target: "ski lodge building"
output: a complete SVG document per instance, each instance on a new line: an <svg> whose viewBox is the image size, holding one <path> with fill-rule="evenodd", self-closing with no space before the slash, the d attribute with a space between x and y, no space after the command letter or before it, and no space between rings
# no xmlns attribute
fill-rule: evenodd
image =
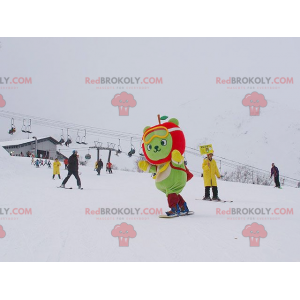
<svg viewBox="0 0 300 300"><path fill-rule="evenodd" d="M67 157L57 151L57 145L60 143L52 137L45 137L36 139L35 138L20 140L16 140L10 141L0 142L0 146L1 146L9 153L14 156L22 156L22 153L26 157L33 154L40 158L40 157L49 159L55 159L57 156L59 160L63 160ZM36 148L37 145L37 150Z"/></svg>

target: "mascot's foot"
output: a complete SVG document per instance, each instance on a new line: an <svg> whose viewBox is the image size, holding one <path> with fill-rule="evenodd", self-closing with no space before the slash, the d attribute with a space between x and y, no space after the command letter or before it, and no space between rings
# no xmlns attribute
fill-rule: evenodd
<svg viewBox="0 0 300 300"><path fill-rule="evenodd" d="M188 213L189 211L188 207L187 206L186 201L182 207L181 205L180 212L183 213Z"/></svg>
<svg viewBox="0 0 300 300"><path fill-rule="evenodd" d="M176 216L174 215L178 216L180 213L180 209L177 203L176 207L172 207L170 211L166 212L166 215L169 216Z"/></svg>

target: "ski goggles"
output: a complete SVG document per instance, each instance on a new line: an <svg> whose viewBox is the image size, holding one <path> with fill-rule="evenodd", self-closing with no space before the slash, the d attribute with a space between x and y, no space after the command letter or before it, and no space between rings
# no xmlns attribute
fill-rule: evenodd
<svg viewBox="0 0 300 300"><path fill-rule="evenodd" d="M143 136L143 141L145 144L149 144L153 139L157 137L162 139L166 138L169 134L170 132L178 130L182 130L179 128L174 128L168 129L164 126L156 126L158 127L147 129Z"/></svg>

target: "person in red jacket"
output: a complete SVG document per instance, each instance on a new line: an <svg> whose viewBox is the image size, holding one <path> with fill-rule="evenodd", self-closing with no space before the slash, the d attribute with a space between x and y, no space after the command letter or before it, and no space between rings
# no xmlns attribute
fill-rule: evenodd
<svg viewBox="0 0 300 300"><path fill-rule="evenodd" d="M67 158L65 159L64 160L65 169L68 169L68 165L69 163Z"/></svg>
<svg viewBox="0 0 300 300"><path fill-rule="evenodd" d="M108 169L109 174L112 174L112 163L110 162L108 162L106 166L107 171Z"/></svg>

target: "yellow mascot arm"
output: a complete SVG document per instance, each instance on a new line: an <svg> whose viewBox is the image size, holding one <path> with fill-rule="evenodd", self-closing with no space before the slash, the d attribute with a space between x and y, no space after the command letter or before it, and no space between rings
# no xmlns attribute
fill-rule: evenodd
<svg viewBox="0 0 300 300"><path fill-rule="evenodd" d="M156 171L156 166L152 165L146 161L139 161L138 163L138 167L144 172L151 173L155 173Z"/></svg>
<svg viewBox="0 0 300 300"><path fill-rule="evenodd" d="M179 165L184 163L184 158L178 150L173 150L172 153L172 163L174 163L178 165Z"/></svg>

